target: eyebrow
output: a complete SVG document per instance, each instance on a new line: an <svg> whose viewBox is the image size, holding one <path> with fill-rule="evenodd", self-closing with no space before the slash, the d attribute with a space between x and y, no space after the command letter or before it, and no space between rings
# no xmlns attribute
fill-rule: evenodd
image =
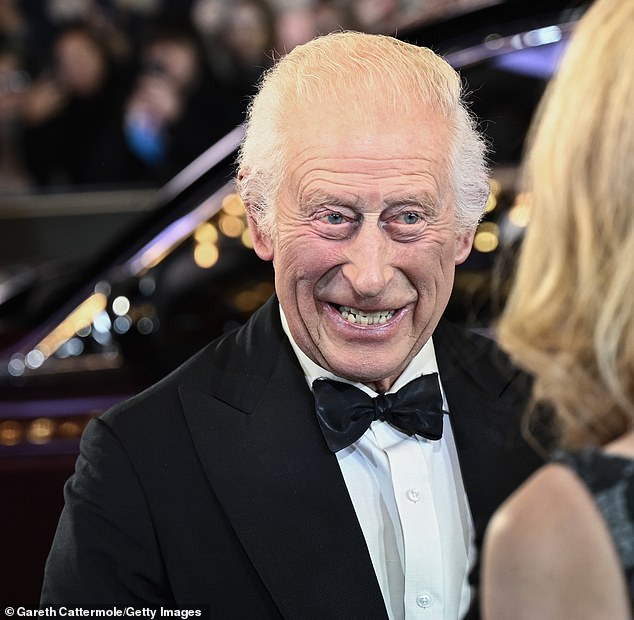
<svg viewBox="0 0 634 620"><path fill-rule="evenodd" d="M440 213L441 207L440 200L429 192L423 192L415 194L398 195L387 198L382 204L382 209L392 209L400 207L406 208L409 207L420 209L427 217L435 217ZM351 193L347 196L340 195L336 196L328 192L317 189L308 193L304 198L300 200L300 204L303 210L308 211L314 208L328 205L352 208L357 208L365 202L359 197Z"/></svg>
<svg viewBox="0 0 634 620"><path fill-rule="evenodd" d="M435 217L441 212L441 205L439 199L428 192L422 192L411 195L403 195L388 198L385 202L387 208L402 207L406 207L411 206L419 209L429 217Z"/></svg>
<svg viewBox="0 0 634 620"><path fill-rule="evenodd" d="M362 202L358 196L355 197L352 193L347 197L341 196L343 195L335 196L322 190L314 190L301 197L300 202L302 208L307 211L313 208L328 205L349 207L352 208L358 207Z"/></svg>

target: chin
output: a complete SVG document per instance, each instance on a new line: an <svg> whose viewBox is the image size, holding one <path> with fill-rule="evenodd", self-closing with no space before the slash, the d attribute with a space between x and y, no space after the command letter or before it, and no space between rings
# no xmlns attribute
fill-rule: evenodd
<svg viewBox="0 0 634 620"><path fill-rule="evenodd" d="M365 365L359 362L359 355L355 361L351 361L347 363L341 363L330 366L330 370L336 375L349 380L366 384L373 384L382 383L392 378L398 377L407 364L400 365L388 366L384 364L380 366Z"/></svg>

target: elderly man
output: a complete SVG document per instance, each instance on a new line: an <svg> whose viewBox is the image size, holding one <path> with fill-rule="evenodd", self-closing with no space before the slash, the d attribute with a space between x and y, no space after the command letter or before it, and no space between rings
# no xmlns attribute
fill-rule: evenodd
<svg viewBox="0 0 634 620"><path fill-rule="evenodd" d="M275 265L277 294L243 328L212 343L164 381L91 423L85 433L76 472L66 487L66 504L46 570L42 603L128 603L173 606L206 605L214 618L382 619L423 618L454 620L475 609L477 549L491 512L539 463L517 434L516 415L522 411L526 379L507 366L490 341L452 326L441 319L452 289L455 266L467 258L488 191L482 143L461 100L457 74L433 52L386 37L338 32L295 49L268 74L251 108L237 176L257 254Z"/></svg>

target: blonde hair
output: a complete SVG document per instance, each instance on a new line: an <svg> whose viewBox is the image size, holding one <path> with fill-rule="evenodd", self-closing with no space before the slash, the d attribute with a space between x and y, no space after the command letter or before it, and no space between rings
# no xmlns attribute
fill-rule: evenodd
<svg viewBox="0 0 634 620"><path fill-rule="evenodd" d="M499 326L500 342L520 364L535 376L534 399L553 405L560 446L572 449L587 445L602 445L631 428L634 410L634 1L598 0L581 19L555 79L550 84L535 121L526 162L526 182L532 194L531 221L523 245L514 286Z"/></svg>
<svg viewBox="0 0 634 620"><path fill-rule="evenodd" d="M457 230L463 231L475 228L483 212L488 193L488 171L485 159L486 147L462 98L460 77L451 66L429 49L409 44L388 36L348 32L339 32L320 37L295 48L264 75L259 91L249 107L246 134L239 155L239 187L243 200L259 218L259 226L267 234L273 233L275 216L272 206L288 169L284 144L292 123L288 116L299 106L317 106L324 101L336 101L343 115L351 105L357 110L370 111L367 119L371 122L371 111L378 103L395 114L414 113L424 105L442 114L451 128L453 141L450 163L452 172Z"/></svg>

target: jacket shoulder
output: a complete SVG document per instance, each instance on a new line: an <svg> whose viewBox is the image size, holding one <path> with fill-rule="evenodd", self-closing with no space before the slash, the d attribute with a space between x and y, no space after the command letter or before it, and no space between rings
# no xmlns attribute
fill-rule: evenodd
<svg viewBox="0 0 634 620"><path fill-rule="evenodd" d="M163 378L129 399L116 405L100 417L109 426L120 428L128 426L158 426L181 410L180 391L183 386L225 400L231 400L239 407L248 410L251 403L267 384L272 366L269 362L275 358L283 340L283 334L277 311L276 299L272 298L262 307L242 326L215 339Z"/></svg>
<svg viewBox="0 0 634 620"><path fill-rule="evenodd" d="M449 381L457 376L468 376L472 382L500 397L511 386L526 396L530 390L531 380L528 374L519 369L499 346L491 331L475 330L459 326L442 319L434 333L434 345L443 381Z"/></svg>

